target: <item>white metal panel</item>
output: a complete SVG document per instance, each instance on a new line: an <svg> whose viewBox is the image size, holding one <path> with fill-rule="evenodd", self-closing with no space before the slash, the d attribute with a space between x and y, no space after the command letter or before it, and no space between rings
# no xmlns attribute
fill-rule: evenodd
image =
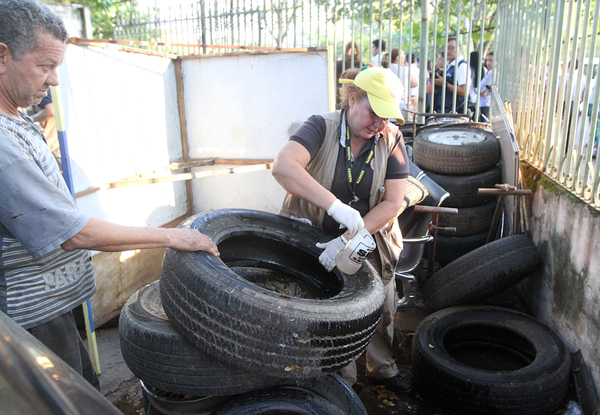
<svg viewBox="0 0 600 415"><path fill-rule="evenodd" d="M299 53L244 54L184 60L182 69L184 81L184 90L190 158L273 158L286 142L295 129L311 115L328 111L327 52Z"/></svg>
<svg viewBox="0 0 600 415"><path fill-rule="evenodd" d="M74 182L75 192L159 169L182 157L174 68L172 61L166 58L77 46L68 45L64 63L59 70L61 95ZM150 185L103 191L78 198L78 205L84 213L116 222L131 225L162 225L186 213L185 188L182 182L160 185Z"/></svg>
<svg viewBox="0 0 600 415"><path fill-rule="evenodd" d="M203 178L194 182L194 204L196 212L201 212L209 210L229 208L239 208L250 209L275 213L279 213L285 192L272 176L270 169L261 171Z"/></svg>

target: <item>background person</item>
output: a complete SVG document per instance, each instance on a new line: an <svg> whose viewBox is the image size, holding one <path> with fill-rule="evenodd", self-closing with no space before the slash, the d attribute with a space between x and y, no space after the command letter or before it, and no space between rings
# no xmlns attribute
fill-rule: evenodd
<svg viewBox="0 0 600 415"><path fill-rule="evenodd" d="M357 230L357 216L364 220L364 226L374 237L378 248L367 257L384 282L386 294L383 316L366 351L366 370L368 376L386 384L398 393L408 393L412 387L410 375L399 371L392 348L394 315L398 301L394 273L402 247L402 236L396 220L403 200L408 173L408 160L402 136L397 127L389 123L389 118L395 118L403 125L398 101L401 90L401 82L390 70L374 67L342 77L340 82L346 82L341 89L342 109L335 112L312 116L297 130L274 160L272 174L287 192L282 207L282 214L309 221L314 226L325 231L332 238L329 242L316 245L324 249L318 260L329 272L335 267L335 257ZM342 371L344 378L351 384L356 381L356 366L354 362ZM348 167L353 179L349 180ZM354 75L354 81L347 79Z"/></svg>
<svg viewBox="0 0 600 415"><path fill-rule="evenodd" d="M390 65L390 69L395 75L399 77L403 87L403 90L400 99L400 108L403 114L406 103L406 95L407 88L411 88L419 84L416 78L412 72L411 75L410 85L408 85L408 66L406 65L405 52L397 47L392 49L391 58L393 63Z"/></svg>
<svg viewBox="0 0 600 415"><path fill-rule="evenodd" d="M386 45L385 40L381 40L377 39L372 42L371 48L371 52L373 57L370 62L374 66L382 66L382 62L387 54L385 53L386 49ZM381 49L379 48L381 43Z"/></svg>
<svg viewBox="0 0 600 415"><path fill-rule="evenodd" d="M336 63L336 84L343 72L348 69L355 68L361 69L362 63L361 55L359 47L357 43L350 40L346 45L344 56L338 59ZM336 92L336 104L339 106L340 101L339 92Z"/></svg>
<svg viewBox="0 0 600 415"><path fill-rule="evenodd" d="M411 78L414 76L417 81L415 86L411 84L410 93L410 98L409 109L416 111L418 110L419 81L420 74L420 70L419 66L418 61L415 54L413 53L410 60L410 70ZM414 114L410 113L408 117L412 121Z"/></svg>
<svg viewBox="0 0 600 415"><path fill-rule="evenodd" d="M443 77L443 70L445 65L444 54L442 51L438 55L435 66L431 72L428 83L426 87L427 99L427 112L432 113L435 111L432 107L431 96L432 89L434 92L434 99L440 94L442 90L442 86L436 86L430 82L432 79L436 79L436 76Z"/></svg>
<svg viewBox="0 0 600 415"><path fill-rule="evenodd" d="M481 81L485 76L487 72L484 63L480 60L478 51L473 51L470 55L470 81L471 88L470 88L468 108L473 113L472 118L475 122L476 107L477 103L477 88L478 84L477 79L479 73Z"/></svg>
<svg viewBox="0 0 600 415"><path fill-rule="evenodd" d="M489 52L485 60L485 65L487 69L487 73L482 80L480 86L481 93L480 94L480 115L479 122L491 122L490 116L491 94L491 88L493 76L493 52Z"/></svg>
<svg viewBox="0 0 600 415"><path fill-rule="evenodd" d="M58 138L54 114L54 108L52 102L51 90L47 90L47 96L42 99L39 104L33 106L34 113L31 117L34 122L38 123L47 143L59 166L62 171L62 160Z"/></svg>
<svg viewBox="0 0 600 415"><path fill-rule="evenodd" d="M58 85L57 69L64 57L67 33L63 22L38 0L0 0L0 120L0 309L37 338L91 383L99 389L99 383L86 349L77 331L72 309L90 298L96 291L92 261L88 249L117 252L136 249L165 247L189 251L203 250L218 256L218 249L208 237L190 228L163 229L148 227L129 227L86 216L79 211L40 130L29 117L18 110L37 104L45 97L50 86Z"/></svg>
<svg viewBox="0 0 600 415"><path fill-rule="evenodd" d="M454 79L457 78L456 95L456 113L462 113L465 103L465 99L468 95L469 91L469 74L467 62L463 58L461 54L461 50L457 45L456 38L450 38L447 43L446 48L447 53L446 74L446 80L438 72L434 80L434 85L440 88L440 93L436 90L434 95L434 111L438 113L448 113L452 112L454 88ZM442 103L442 96L445 87L445 101Z"/></svg>

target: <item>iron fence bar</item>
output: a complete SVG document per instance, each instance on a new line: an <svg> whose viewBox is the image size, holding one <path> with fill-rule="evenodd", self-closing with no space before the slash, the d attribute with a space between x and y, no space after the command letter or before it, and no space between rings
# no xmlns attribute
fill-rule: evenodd
<svg viewBox="0 0 600 415"><path fill-rule="evenodd" d="M567 124L564 119L565 115L570 113L571 106L571 102L570 98L572 93L573 65L569 66L569 77L572 81L567 84L567 63L565 61L569 55L569 40L571 37L574 0L569 2L569 10L567 20L567 26L566 35L563 39L563 52L561 55L562 61L561 74L559 88L559 100L558 105L562 105L562 111L556 114L559 121L560 128L559 129L560 133L555 137L555 146L556 150L554 154L554 158L556 171L553 176L560 184L563 163L565 162L565 150L566 136L568 132L565 127Z"/></svg>
<svg viewBox="0 0 600 415"><path fill-rule="evenodd" d="M378 57L378 66L382 66L383 62L384 52L382 47L383 41L384 43L382 26L383 20L383 2L380 0L379 3L380 8L379 9L379 23L378 27L379 31L378 40L379 40L378 49L379 50Z"/></svg>
<svg viewBox="0 0 600 415"><path fill-rule="evenodd" d="M537 98L536 102L542 102L545 91L546 83L542 81L545 80L546 64L548 58L549 42L551 30L550 20L551 14L551 0L544 0L542 4L542 11L545 17L545 22L543 26L543 36L544 41L540 43L538 51L539 59L535 74L535 78L537 86ZM546 113L543 113L543 105L536 106L535 117L536 123L533 132L533 136L536 141L530 161L534 166L539 167L542 165L542 160L540 155L543 151L543 125L548 118Z"/></svg>
<svg viewBox="0 0 600 415"><path fill-rule="evenodd" d="M531 61L528 85L529 95L528 99L530 110L527 114L525 136L527 147L523 152L524 157L528 160L532 160L536 140L533 134L537 121L536 115L538 106L535 105L537 97L537 89L538 85L537 78L540 55L540 47L542 43L543 12L543 1L534 7L533 12L536 18L535 25L535 31L533 37L535 41L532 44L530 51Z"/></svg>
<svg viewBox="0 0 600 415"><path fill-rule="evenodd" d="M556 30L552 40L555 46L554 52L551 56L552 68L550 72L551 80L549 94L551 98L550 103L550 107L548 112L549 120L549 125L547 131L547 138L548 142L546 150L546 173L555 178L559 170L555 169L556 164L554 161L557 151L555 151L555 141L552 135L554 121L556 117L558 102L562 101L563 94L559 93L557 97L558 77L558 70L561 55L560 51L562 39L562 28L564 19L555 19L556 25ZM565 1L560 0L556 0L561 11L564 12ZM560 130L560 117L557 121L559 126L556 130ZM559 12L559 16L564 15Z"/></svg>
<svg viewBox="0 0 600 415"><path fill-rule="evenodd" d="M388 64L391 69L392 59L392 36L393 32L392 28L393 18L393 0L389 0L389 22L388 26L389 26L388 48L388 55L389 57ZM383 2L382 5L383 7Z"/></svg>
<svg viewBox="0 0 600 415"><path fill-rule="evenodd" d="M360 41L360 49L362 56L363 64L364 62L364 30L362 30L363 23L364 21L364 15L365 3L363 2L361 6L361 22Z"/></svg>
<svg viewBox="0 0 600 415"><path fill-rule="evenodd" d="M457 20L455 34L456 32L456 51L454 63L455 66L453 84L452 113L457 113L456 108L458 93L457 94L458 78L458 72L459 68L458 61L459 55L458 53L461 48L462 43L460 37L461 30L462 26L462 20L461 16L462 10L462 2L458 1L457 4ZM468 105L468 96L465 96L464 105ZM468 66L466 71L467 77L467 83L469 76L469 70ZM467 62L467 66L469 65Z"/></svg>
<svg viewBox="0 0 600 415"><path fill-rule="evenodd" d="M586 123L588 111L589 92L582 91L582 84L585 75L586 79L583 88L587 91L592 79L588 79L590 65L588 64L588 75L585 74L586 65L585 60L588 28L590 24L590 20L591 0L586 0L585 5L585 10L583 16L581 40L576 42L579 46L579 53L577 59L579 70L576 90L578 99L582 99L581 104L577 105L577 112L575 134L571 136L573 145L570 147L570 151L576 151L576 160L572 166L573 160L569 157L568 171L571 173L567 175L567 182L571 182L571 187L576 193L580 194L584 183L580 179L579 175L583 161L583 145L586 129ZM579 117L579 107L582 107L581 117ZM590 51L592 56L594 51ZM577 143L577 147L572 147Z"/></svg>
<svg viewBox="0 0 600 415"><path fill-rule="evenodd" d="M420 53L421 57L419 79L419 90L417 110L421 113L426 112L425 108L426 104L426 86L427 65L428 47L429 25L429 18L428 13L429 1L422 1L421 6L421 22L420 45ZM418 121L416 116L413 116L414 122L424 123L425 121L423 116L419 116ZM434 42L435 44L435 37Z"/></svg>
<svg viewBox="0 0 600 415"><path fill-rule="evenodd" d="M351 13L351 39L352 43L351 58L352 65L354 68L354 63L356 59L355 52L356 52L355 41L355 29L354 8L354 0L351 0L351 9L350 7ZM362 59L359 54L359 59L361 62L361 67L362 65ZM360 48L358 51L360 55Z"/></svg>
<svg viewBox="0 0 600 415"><path fill-rule="evenodd" d="M369 55L368 61L372 60L371 59L371 55L370 50L372 49L373 35L373 24L372 26L373 18L373 0L369 0L369 10L370 14L369 23L369 43L368 47L369 51L368 57Z"/></svg>
<svg viewBox="0 0 600 415"><path fill-rule="evenodd" d="M565 126L565 135L566 139L563 140L563 150L566 155L564 161L559 167L559 181L569 188L571 188L570 183L572 184L572 175L568 175L572 166L572 162L574 143L574 133L577 129L578 114L579 106L579 98L581 91L581 81L583 78L583 70L579 65L577 58L577 54L579 35L579 29L581 18L581 11L583 0L577 1L577 13L575 17L574 33L571 42L570 71L568 86L567 103L568 110L565 114L568 118L569 122ZM573 88L576 82L575 91ZM565 84L568 82L565 78Z"/></svg>
<svg viewBox="0 0 600 415"><path fill-rule="evenodd" d="M467 38L467 83L465 93L466 94L464 102L463 111L464 114L467 114L469 104L470 100L470 91L473 86L471 83L470 69L471 67L471 53L472 47L474 51L474 49L472 44L473 40L472 35L473 10L473 1L470 2L469 19L469 24ZM477 80L480 80L479 73L481 65L479 61L478 63ZM479 86L479 81L477 81L477 86Z"/></svg>
<svg viewBox="0 0 600 415"><path fill-rule="evenodd" d="M437 61L438 57L437 46L437 34L438 20L439 0L434 0L435 4L433 8L434 18L433 40L432 69L430 79L431 86L430 91L430 107L428 111L433 114L434 103L435 101L435 81Z"/></svg>
<svg viewBox="0 0 600 415"><path fill-rule="evenodd" d="M483 55L484 47L483 49L484 42L485 28L486 6L486 0L480 0L481 14L480 39L479 50L479 54L480 60L485 58ZM482 65L479 61L478 68L478 81L476 101L476 106L475 121L480 121L480 109L481 87L481 71Z"/></svg>
<svg viewBox="0 0 600 415"><path fill-rule="evenodd" d="M411 84L412 76L411 69L412 71L413 51L412 43L413 35L413 21L414 1L410 0L409 7L410 7L409 14L409 20L410 24L409 27L409 37L410 41L408 47L408 55L406 59L408 78L407 85L405 89L405 99L406 107L410 108L411 98Z"/></svg>
<svg viewBox="0 0 600 415"><path fill-rule="evenodd" d="M342 64L342 72L346 69L345 66L346 57L345 54L346 54L345 47L346 37L345 33L346 29L346 15L345 0L342 0L342 39L341 44L342 52L341 56Z"/></svg>
<svg viewBox="0 0 600 415"><path fill-rule="evenodd" d="M600 170L598 170L598 160L596 157L596 166L595 171L596 175L592 186L586 185L587 181L594 172L594 167L592 161L593 149L598 147L596 140L598 129L598 112L600 96L600 88L597 84L598 76L598 72L594 78L596 82L592 107L591 110L590 135L588 139L588 147L584 173L585 180L582 192L584 196L589 192L589 200L600 206L600 194L598 191L600 183ZM590 43L590 52L592 67L596 57L595 53L598 34L598 27L600 15L600 7L595 3L594 18L592 25L592 35ZM587 95L591 91L587 88Z"/></svg>
<svg viewBox="0 0 600 415"><path fill-rule="evenodd" d="M446 10L445 31L444 54L444 61L443 76L444 82L446 79L448 66L447 63L447 46L449 35L449 28L450 4L449 0L446 0ZM442 93L441 102L441 113L445 112L446 87L445 82L441 87L441 95Z"/></svg>
<svg viewBox="0 0 600 415"><path fill-rule="evenodd" d="M519 91L517 105L517 110L516 125L517 129L516 134L521 148L523 148L526 140L524 136L525 132L525 123L529 109L528 90L526 81L528 72L528 65L530 60L529 51L533 34L533 23L532 14L533 2L523 0L525 13L521 17L524 21L522 26L520 39L527 39L520 52L520 60Z"/></svg>
<svg viewBox="0 0 600 415"><path fill-rule="evenodd" d="M537 50L536 45L539 41L540 15L537 2L532 2L530 6L530 11L531 15L530 20L532 19L530 35L528 41L526 66L528 69L526 72L525 82L526 86L525 103L527 111L524 115L523 128L522 134L524 143L522 154L527 154L532 144L531 137L531 132L533 120L534 106L534 79L535 71L531 69L535 67L537 61L536 52Z"/></svg>

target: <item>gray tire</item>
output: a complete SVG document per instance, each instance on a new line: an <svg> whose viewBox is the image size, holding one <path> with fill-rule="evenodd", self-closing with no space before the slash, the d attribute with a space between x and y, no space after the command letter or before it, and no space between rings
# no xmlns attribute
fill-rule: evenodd
<svg viewBox="0 0 600 415"><path fill-rule="evenodd" d="M470 252L447 265L430 277L423 286L423 294L425 303L434 310L438 310L448 307L470 304L474 304L478 301L492 296L506 289L539 270L542 265L542 260L533 243L524 235L515 235L494 241Z"/></svg>

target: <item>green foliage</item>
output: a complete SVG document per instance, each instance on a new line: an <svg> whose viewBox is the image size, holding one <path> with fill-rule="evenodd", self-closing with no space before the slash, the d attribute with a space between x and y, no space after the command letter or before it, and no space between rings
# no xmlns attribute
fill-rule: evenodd
<svg viewBox="0 0 600 415"><path fill-rule="evenodd" d="M118 19L128 19L134 16L139 18L139 12L136 11L136 0L130 0L122 1L112 0L54 0L61 3L69 3L90 6L94 38L103 39L114 39L114 27Z"/></svg>
<svg viewBox="0 0 600 415"><path fill-rule="evenodd" d="M421 31L421 0L375 0L317 0L316 4L328 5L332 11L331 19L333 23L339 22L345 16L346 21L353 21L366 26L381 21L382 25L383 38L387 40L389 36L390 16L392 16L392 32L398 32L402 23L402 39L408 36L408 40L417 50L420 43ZM437 16L437 27L435 43L440 47L444 44L446 33L446 16L448 11L448 36L457 36L459 7L461 23L459 35L466 40L468 32L463 22L469 20L471 0L431 0L428 12L429 24L429 37L431 45L434 35L434 23ZM497 4L497 0L481 0L486 2L484 22L484 33L483 40L488 47L493 39ZM482 2L474 2L472 35L473 47L478 48L481 40L481 10ZM406 24L410 19L411 10L413 16L412 37L410 37L410 27Z"/></svg>

